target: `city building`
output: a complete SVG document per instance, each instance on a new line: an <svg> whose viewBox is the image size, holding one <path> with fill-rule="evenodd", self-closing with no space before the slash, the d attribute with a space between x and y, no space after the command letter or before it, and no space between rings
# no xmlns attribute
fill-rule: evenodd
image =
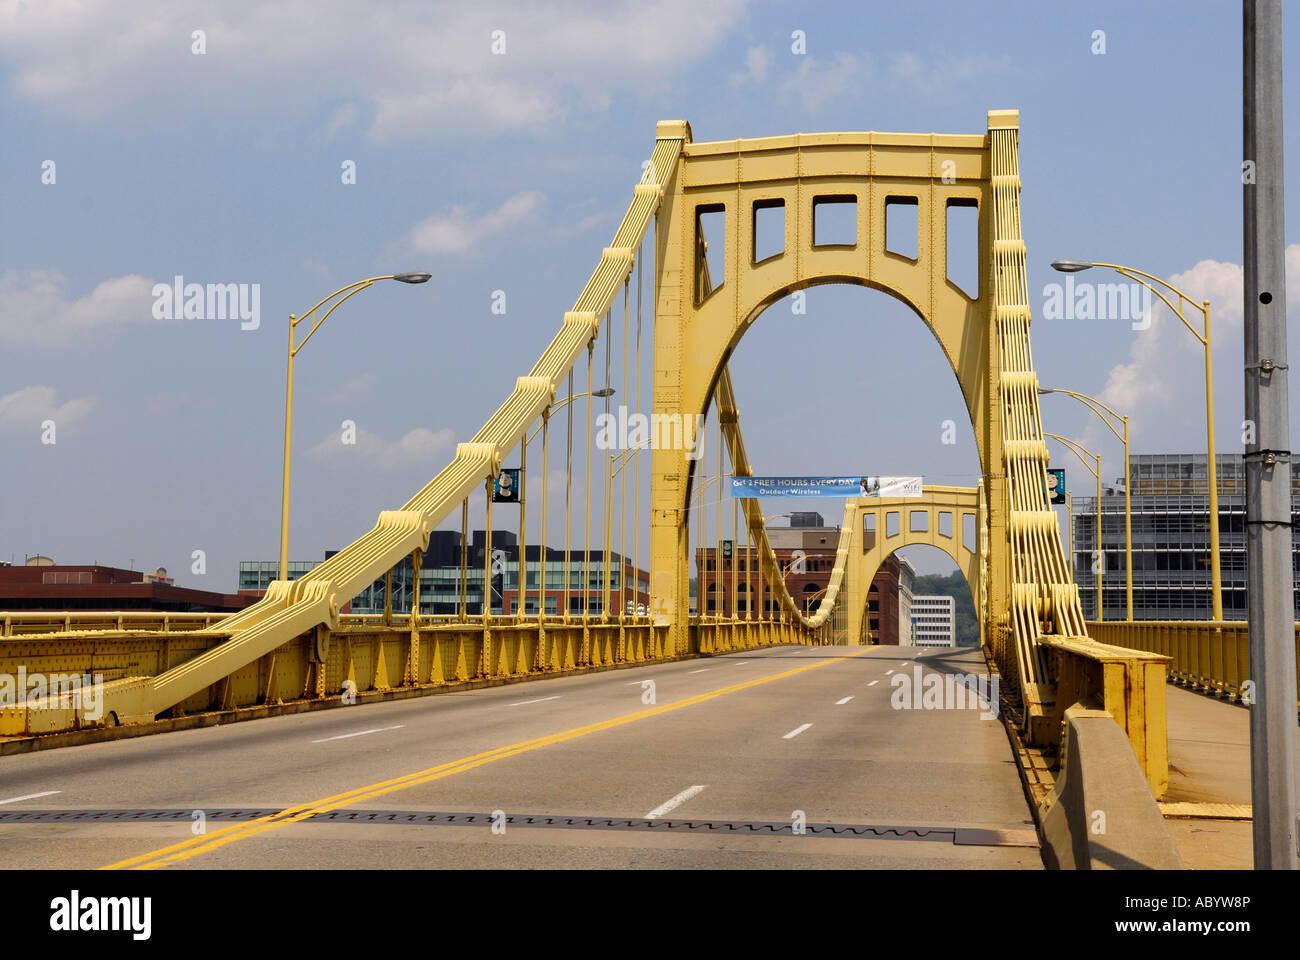
<svg viewBox="0 0 1300 960"><path fill-rule="evenodd" d="M731 617L733 608L733 578L735 599L734 608L743 616L750 608L749 593L754 592L753 610L756 616L775 616L779 610L778 603L762 575L757 551L748 549L748 541L743 540L737 544L725 539L720 547L698 548L694 554L698 573L699 613L704 616ZM778 563L785 574L786 587L801 609L809 613L815 612L829 583L839 541L839 527L826 527L821 515L813 511L790 514L791 526L768 526L767 534Z"/></svg>
<svg viewBox="0 0 1300 960"><path fill-rule="evenodd" d="M263 595L271 582L279 578L279 560L270 561L243 561L239 562L237 589L240 594L247 594L256 599ZM288 578L292 581L298 579L319 565L324 560L312 561L289 561L287 565ZM327 559L338 551L327 551L325 557Z"/></svg>
<svg viewBox="0 0 1300 960"><path fill-rule="evenodd" d="M733 609L743 617L748 611L751 590L755 617L779 615L779 604L762 575L756 551L747 551L747 542L733 544L725 539L720 547L696 548L695 555L701 616L731 618ZM829 584L839 543L840 528L827 526L819 512L790 513L790 526L769 526L766 531L778 564L785 573L786 588L806 615L816 612ZM914 570L905 558L893 554L882 563L869 589L866 615L863 619L863 643L895 645L908 640L906 630L900 636L900 624L910 623L911 586ZM837 607L833 627L839 637L847 623L843 610Z"/></svg>
<svg viewBox="0 0 1300 960"><path fill-rule="evenodd" d="M543 602L548 616L582 615L584 607L590 615L602 614L607 558L603 550L571 550L568 565L569 589L565 589L565 551L548 547L545 551L545 591L540 588L542 560L538 544L528 545L525 551L525 586L520 596L520 550L516 533L494 530L489 549L486 530L475 530L466 546L462 572L461 534L457 531L434 531L420 560L419 605L421 615L452 616L483 616L486 562L489 574L487 581L492 616L520 613L536 614ZM649 600L649 573L635 569L629 558L610 553L609 611L616 615L621 604L627 614L647 615ZM412 558L407 556L392 569L392 612L409 613L412 605L415 579ZM278 574L278 561L245 561L240 563L240 589L261 595ZM351 600L346 612L361 614L384 612L386 578L380 578ZM297 579L324 561L301 561L289 563L289 579Z"/></svg>
<svg viewBox="0 0 1300 960"><path fill-rule="evenodd" d="M163 567L151 573L100 565L58 565L49 557L35 556L27 559L23 566L0 565L0 610L37 610L154 611L161 612L237 612L252 603L255 598L178 586Z"/></svg>
<svg viewBox="0 0 1300 960"><path fill-rule="evenodd" d="M914 595L912 599L911 613L913 629L913 645L917 647L956 647L955 614L955 600L952 596L940 595Z"/></svg>
<svg viewBox="0 0 1300 960"><path fill-rule="evenodd" d="M914 568L905 558L895 553L883 559L868 591L867 615L864 619L865 642L882 645L910 645L910 625L912 613Z"/></svg>
<svg viewBox="0 0 1300 960"><path fill-rule="evenodd" d="M1133 558L1134 619L1183 620L1209 619L1212 612L1207 457L1203 454L1137 454L1130 457ZM1244 464L1241 454L1219 454L1217 463L1223 615L1227 619L1246 619L1245 490ZM1101 500L1101 544L1103 620L1120 620L1126 618L1125 517L1124 479L1103 488ZM1080 592L1086 618L1097 620L1097 597L1094 552L1097 548L1097 498L1073 497L1073 575ZM1300 472L1292 477L1291 503L1293 522L1300 511ZM1300 571L1300 559L1293 547L1293 571Z"/></svg>

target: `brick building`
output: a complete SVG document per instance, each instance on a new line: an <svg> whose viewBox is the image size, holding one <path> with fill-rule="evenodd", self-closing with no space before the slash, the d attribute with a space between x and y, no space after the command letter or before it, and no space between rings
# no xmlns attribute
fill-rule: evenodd
<svg viewBox="0 0 1300 960"><path fill-rule="evenodd" d="M803 612L815 613L829 584L839 543L840 528L825 526L820 513L792 513L790 527L767 527L768 537L785 578L787 589ZM731 617L733 608L743 617L749 609L747 598L753 591L755 616L775 616L780 608L762 576L756 552L746 552L746 543L732 544L725 540L721 548L697 548L695 557L698 580L697 604L701 616ZM868 614L863 618L864 643L899 644L901 623L910 626L910 608L912 568L903 557L891 556L884 561L869 587ZM910 642L909 632L903 631L902 642ZM747 562L752 563L752 573L747 569Z"/></svg>
<svg viewBox="0 0 1300 960"><path fill-rule="evenodd" d="M11 611L32 610L156 611L161 612L236 612L253 603L257 598L177 586L162 567L151 573L98 565L56 565L48 557L31 557L23 566L0 565L0 609Z"/></svg>

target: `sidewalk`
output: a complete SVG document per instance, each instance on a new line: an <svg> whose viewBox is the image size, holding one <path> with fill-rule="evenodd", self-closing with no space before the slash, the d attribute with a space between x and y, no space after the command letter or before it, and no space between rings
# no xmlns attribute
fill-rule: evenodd
<svg viewBox="0 0 1300 960"><path fill-rule="evenodd" d="M1169 788L1161 805L1183 861L1189 869L1252 869L1253 862L1251 823L1249 819L1223 819L1227 817L1249 817L1251 801L1249 719L1248 708L1168 684L1167 692L1170 777Z"/></svg>

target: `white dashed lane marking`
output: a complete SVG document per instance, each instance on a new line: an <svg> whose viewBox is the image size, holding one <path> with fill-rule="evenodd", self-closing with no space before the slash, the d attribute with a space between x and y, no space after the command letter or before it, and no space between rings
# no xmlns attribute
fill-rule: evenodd
<svg viewBox="0 0 1300 960"><path fill-rule="evenodd" d="M695 796L705 789L707 785L693 785L646 814L644 819L655 819L670 812L681 804Z"/></svg>

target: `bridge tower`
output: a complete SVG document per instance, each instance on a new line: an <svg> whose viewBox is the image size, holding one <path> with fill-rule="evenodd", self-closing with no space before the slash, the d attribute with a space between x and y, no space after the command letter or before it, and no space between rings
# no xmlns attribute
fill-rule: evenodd
<svg viewBox="0 0 1300 960"><path fill-rule="evenodd" d="M995 272L1016 269L995 254L1018 254L1023 278L1023 246L1018 233L1018 179L1014 173L995 176L995 142L1015 165L1018 112L993 111L985 135L842 133L694 143L687 122L660 122L656 137L682 143L675 170L666 178L655 234L656 317L654 412L687 416L708 413L719 377L736 345L767 307L798 290L825 283L855 283L888 293L910 306L936 337L961 388L978 448L988 500L983 536L989 547L985 631L1009 630L1008 484L1005 470L1000 319L1011 315L1028 325L1027 303L995 303ZM652 610L670 632L670 647L684 653L688 643L688 510L694 464L683 450L654 451L652 489ZM947 277L947 213L951 207L974 207L978 212L978 291L965 291ZM856 205L856 241L852 244L820 244L815 234L816 208L825 202ZM783 251L759 260L755 254L756 210L776 207L784 211ZM916 212L917 240L915 257L886 249L886 221L910 207ZM707 243L723 245L725 270L705 284ZM723 236L703 237L700 218L706 213L722 213ZM1004 229L1014 226L1014 236L998 237L999 222ZM1001 199L997 186L1012 188Z"/></svg>

